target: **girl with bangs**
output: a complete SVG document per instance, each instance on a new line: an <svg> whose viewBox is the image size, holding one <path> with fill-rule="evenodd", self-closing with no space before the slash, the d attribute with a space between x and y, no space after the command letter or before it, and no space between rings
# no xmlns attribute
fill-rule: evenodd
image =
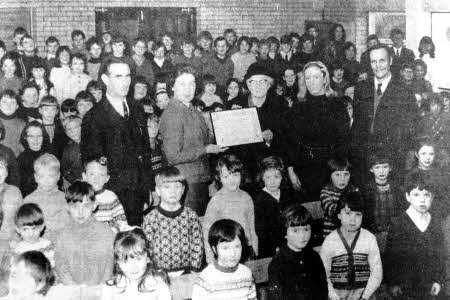
<svg viewBox="0 0 450 300"><path fill-rule="evenodd" d="M141 299L151 300L156 299L160 300L171 299L167 276L165 272L154 268L149 249L149 244L142 230L137 228L130 231L118 233L114 242L114 276L111 280L107 281L102 290L102 300Z"/></svg>

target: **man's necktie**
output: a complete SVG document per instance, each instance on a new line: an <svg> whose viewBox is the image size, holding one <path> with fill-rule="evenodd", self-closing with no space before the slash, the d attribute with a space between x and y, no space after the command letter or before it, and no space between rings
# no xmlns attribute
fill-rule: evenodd
<svg viewBox="0 0 450 300"><path fill-rule="evenodd" d="M383 83L378 83L378 87L376 91L377 95L377 96L381 96L382 92L381 88L382 84Z"/></svg>
<svg viewBox="0 0 450 300"><path fill-rule="evenodd" d="M399 57L400 56L400 52L397 48L396 52L396 56Z"/></svg>
<svg viewBox="0 0 450 300"><path fill-rule="evenodd" d="M127 106L125 102L126 101L122 101L123 107L124 117L127 118L129 117L129 111Z"/></svg>

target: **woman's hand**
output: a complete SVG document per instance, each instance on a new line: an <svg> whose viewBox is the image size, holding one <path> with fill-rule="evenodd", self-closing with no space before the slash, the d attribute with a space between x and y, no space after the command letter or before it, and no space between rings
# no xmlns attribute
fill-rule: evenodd
<svg viewBox="0 0 450 300"><path fill-rule="evenodd" d="M288 167L288 172L289 178L291 182L294 189L298 191L302 189L302 185L298 177L294 171L293 167Z"/></svg>
<svg viewBox="0 0 450 300"><path fill-rule="evenodd" d="M441 285L440 284L435 282L432 286L431 289L430 293L432 296L436 296L440 293L441 289Z"/></svg>
<svg viewBox="0 0 450 300"><path fill-rule="evenodd" d="M205 150L207 154L215 154L223 152L227 150L229 148L227 147L222 147L218 145L214 144L207 144L209 145L205 146Z"/></svg>

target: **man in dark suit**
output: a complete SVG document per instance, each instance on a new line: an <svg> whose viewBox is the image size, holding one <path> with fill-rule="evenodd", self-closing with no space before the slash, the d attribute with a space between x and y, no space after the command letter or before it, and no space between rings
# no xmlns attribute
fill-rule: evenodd
<svg viewBox="0 0 450 300"><path fill-rule="evenodd" d="M84 162L96 157L106 156L108 163L110 179L106 187L116 193L123 205L129 225L141 225L143 216L143 207L144 201L142 187L146 180L143 176L143 164L150 152L149 141L143 109L138 103L126 98L131 81L129 65L117 58L111 58L105 64L105 73L100 76L106 87L106 92L100 102L95 105L83 119L82 125L81 150L82 158Z"/></svg>
<svg viewBox="0 0 450 300"><path fill-rule="evenodd" d="M401 177L400 173L404 168L405 156L407 151L411 148L418 117L418 113L413 94L402 82L393 76L390 69L392 64L391 49L385 45L376 45L370 49L369 55L374 76L365 81L361 82L355 87L354 106L354 122L352 128L352 141L356 151L356 163L360 168L359 173L360 179L364 184L364 178L367 174L366 159L369 155L379 151L387 152L393 161L396 173Z"/></svg>
<svg viewBox="0 0 450 300"><path fill-rule="evenodd" d="M404 33L399 29L395 28L390 32L390 37L393 42L392 51L392 62L391 71L394 76L399 76L402 65L407 63L412 64L415 58L415 55L413 51L404 47L403 43L404 37Z"/></svg>

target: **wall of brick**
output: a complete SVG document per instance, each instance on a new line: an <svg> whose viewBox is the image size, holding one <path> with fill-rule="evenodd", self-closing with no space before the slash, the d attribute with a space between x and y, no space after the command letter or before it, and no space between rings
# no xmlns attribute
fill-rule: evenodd
<svg viewBox="0 0 450 300"><path fill-rule="evenodd" d="M290 31L304 32L304 20L321 20L323 15L327 20L341 22L345 27L347 32L348 40L355 42L358 46L364 48L364 44L367 34L367 11L405 11L404 0L335 0L331 1L319 0L192 0L188 1L172 0L65 0L1 0L0 9L4 7L25 7L32 9L32 33L36 38L37 44L42 50L46 36L54 35L60 39L62 44L68 44L70 40L70 31L76 28L83 30L88 35L93 35L95 31L95 7L197 7L197 27L198 31L208 29L215 36L220 35L225 28L234 28L241 34L264 37L271 35L279 36Z"/></svg>

